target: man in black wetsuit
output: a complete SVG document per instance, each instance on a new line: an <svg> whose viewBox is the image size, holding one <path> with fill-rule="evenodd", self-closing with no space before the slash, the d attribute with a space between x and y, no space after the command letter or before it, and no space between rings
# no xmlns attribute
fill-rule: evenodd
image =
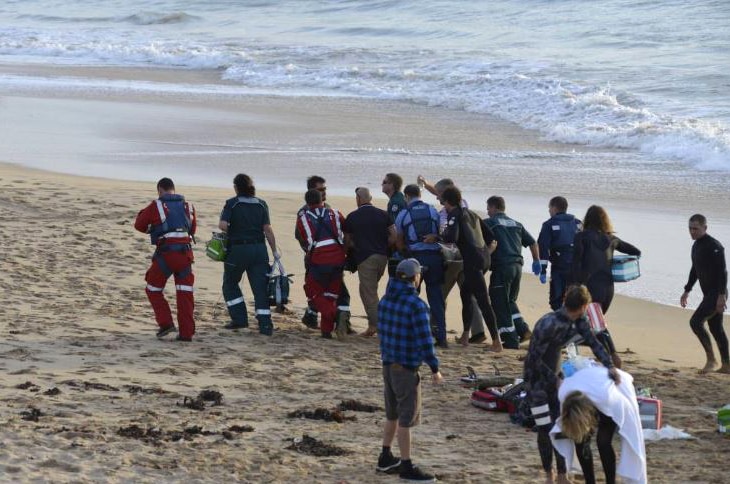
<svg viewBox="0 0 730 484"><path fill-rule="evenodd" d="M681 307L686 307L689 293L698 279L703 296L703 300L695 311L690 320L691 329L697 336L705 351L707 360L705 366L699 373L706 373L714 370L717 364L708 332L704 329L704 322L707 321L711 333L717 343L721 358L721 366L717 371L721 373L730 374L730 359L728 347L728 339L723 328L723 313L727 306L727 271L723 245L707 233L707 225L706 218L700 214L695 214L689 220L689 233L694 242L691 253L692 266L689 274L689 278L680 299Z"/></svg>
<svg viewBox="0 0 730 484"><path fill-rule="evenodd" d="M491 259L491 253L496 246L494 235L491 231L476 213L461 205L462 200L461 193L458 188L451 186L443 191L440 196L441 201L447 212L447 221L441 237L444 242L456 244L463 259L463 281L460 287L460 294L462 302L462 315L464 331L460 342L464 345L468 344L470 330L473 318L474 305L471 298L474 297L492 338L491 351L499 352L503 349L497 328L496 317L490 303L484 275L489 268Z"/></svg>
<svg viewBox="0 0 730 484"><path fill-rule="evenodd" d="M555 453L559 484L567 481L565 460L559 453L554 451L550 440L549 433L561 411L558 396L559 367L562 348L572 342L585 341L591 348L594 354L601 363L608 368L607 376L618 383L620 378L607 351L593 335L585 315L586 308L591 301L590 294L585 286L574 285L569 287L566 293L563 307L556 311L545 315L535 324L524 366L524 378L527 389L527 396L531 411L536 423L538 447L547 482L553 482L552 469L552 457Z"/></svg>

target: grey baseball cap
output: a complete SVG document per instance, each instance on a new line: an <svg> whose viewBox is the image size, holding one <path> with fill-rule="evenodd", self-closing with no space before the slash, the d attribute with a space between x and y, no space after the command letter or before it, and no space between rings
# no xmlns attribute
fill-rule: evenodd
<svg viewBox="0 0 730 484"><path fill-rule="evenodd" d="M417 274L421 274L421 266L417 259L412 258L408 258L410 259L405 259L399 263L396 269L396 273L401 274L406 278L413 278Z"/></svg>

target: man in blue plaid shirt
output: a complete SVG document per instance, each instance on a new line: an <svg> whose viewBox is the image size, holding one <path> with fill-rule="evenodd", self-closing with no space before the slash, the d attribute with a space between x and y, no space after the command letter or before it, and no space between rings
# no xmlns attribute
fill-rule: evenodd
<svg viewBox="0 0 730 484"><path fill-rule="evenodd" d="M384 429L383 447L376 469L382 472L394 472L399 469L401 479L419 482L433 482L435 478L412 464L410 453L411 440L410 428L418 424L420 419L421 400L419 367L424 362L431 368L433 384L441 383L443 379L438 367L439 363L435 354L430 325L430 313L428 305L418 297L416 290L421 281L421 265L416 259L405 259L398 264L395 277L390 280L385 294L378 305L378 330L383 368L386 421ZM396 458L391 451L391 445L396 433L401 459Z"/></svg>

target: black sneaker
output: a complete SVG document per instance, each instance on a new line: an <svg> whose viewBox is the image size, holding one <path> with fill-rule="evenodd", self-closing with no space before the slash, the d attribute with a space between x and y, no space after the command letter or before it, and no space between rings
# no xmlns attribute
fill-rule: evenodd
<svg viewBox="0 0 730 484"><path fill-rule="evenodd" d="M393 455L392 453L384 454L381 453L376 467L376 471L390 474L395 473L400 471L401 460Z"/></svg>
<svg viewBox="0 0 730 484"><path fill-rule="evenodd" d="M158 338L162 338L171 333L177 330L174 324L170 324L170 325L163 328L160 328L156 334L157 339Z"/></svg>
<svg viewBox="0 0 730 484"><path fill-rule="evenodd" d="M441 341L437 341L435 345L437 347L443 349L447 349L448 347L448 342L445 340Z"/></svg>
<svg viewBox="0 0 730 484"><path fill-rule="evenodd" d="M230 322L224 326L224 330L225 329L233 330L246 328L248 327L248 323L240 324L235 324L237 323Z"/></svg>
<svg viewBox="0 0 730 484"><path fill-rule="evenodd" d="M325 339L332 339L332 333L330 332L326 332L322 331L321 336Z"/></svg>
<svg viewBox="0 0 730 484"><path fill-rule="evenodd" d="M302 323L306 326L311 329L318 329L318 313L308 310L306 310L302 318Z"/></svg>
<svg viewBox="0 0 730 484"><path fill-rule="evenodd" d="M436 482L435 476L423 471L416 466L412 466L408 469L401 469L399 476L401 480L404 480L414 482Z"/></svg>
<svg viewBox="0 0 730 484"><path fill-rule="evenodd" d="M469 343L474 344L482 343L486 341L486 337L484 333L482 332L483 333L478 333L473 335L468 339Z"/></svg>

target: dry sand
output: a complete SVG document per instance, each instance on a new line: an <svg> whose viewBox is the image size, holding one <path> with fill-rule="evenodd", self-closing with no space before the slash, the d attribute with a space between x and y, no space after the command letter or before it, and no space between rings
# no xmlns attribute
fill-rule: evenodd
<svg viewBox="0 0 730 484"><path fill-rule="evenodd" d="M392 482L397 478L375 474L374 467L380 447L383 412L344 412L357 419L341 423L287 418L286 413L304 408L332 408L345 398L382 406L377 340L325 341L298 322L305 304L301 288L301 258L291 234L300 194L264 193L289 271L296 273L291 314L275 316L276 335L268 339L248 330L232 332L221 329L227 320L220 293L222 267L204 257L201 243L195 250L197 336L191 345L158 340L142 281L152 251L146 239L131 228L136 212L154 196L154 184L73 177L0 164L0 234L2 238L0 285L3 291L0 369L4 375L1 390L0 480L7 482L224 482ZM713 411L730 401L728 375L697 375L694 366L701 361L699 346L686 323L690 312L618 297L610 314L613 333L626 365L638 385L649 386L664 400L666 423L690 432L697 439L647 444L649 479L654 482L726 482L726 463L730 441L715 432ZM522 350L493 356L477 345L465 349L454 346L439 353L447 383L437 388L425 384L423 422L415 431L414 459L448 482L534 482L540 468L534 434L510 423L506 415L481 411L469 406L469 391L456 383L467 364L486 374L496 367L505 375L520 375ZM180 190L199 210L199 239L206 239L215 226L227 190L179 186ZM286 449L294 439L305 434L347 450L348 456L314 457ZM527 277L520 305L530 323L546 311L546 288ZM204 389L222 393L221 405L206 401L200 411L182 405ZM459 328L459 300L451 295L448 318L452 329ZM354 325L364 330L364 313L353 296ZM353 200L332 199L345 213L353 208ZM356 295L356 279L348 277L349 290ZM247 283L243 293L251 300Z"/></svg>

